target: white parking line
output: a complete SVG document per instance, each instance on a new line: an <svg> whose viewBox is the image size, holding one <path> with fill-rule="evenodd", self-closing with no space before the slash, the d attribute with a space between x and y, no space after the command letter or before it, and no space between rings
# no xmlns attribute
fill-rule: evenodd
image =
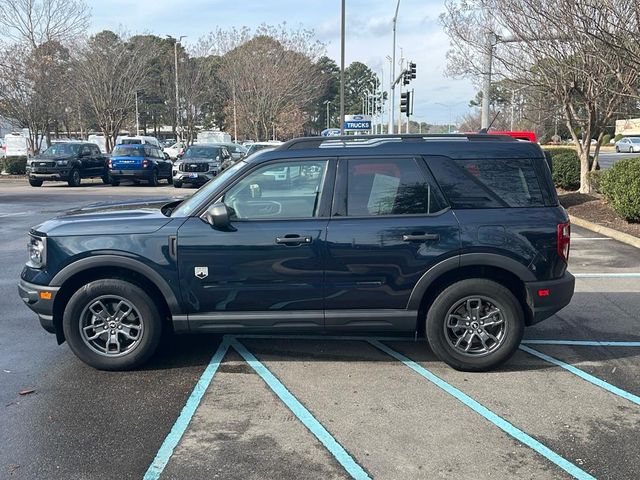
<svg viewBox="0 0 640 480"><path fill-rule="evenodd" d="M15 212L11 213L0 213L0 217L6 217L17 216L21 216L30 214L30 212Z"/></svg>
<svg viewBox="0 0 640 480"><path fill-rule="evenodd" d="M597 241L608 240L612 240L611 238L607 237L574 237L570 240L575 241Z"/></svg>
<svg viewBox="0 0 640 480"><path fill-rule="evenodd" d="M616 273L572 273L575 278L640 278L640 272Z"/></svg>

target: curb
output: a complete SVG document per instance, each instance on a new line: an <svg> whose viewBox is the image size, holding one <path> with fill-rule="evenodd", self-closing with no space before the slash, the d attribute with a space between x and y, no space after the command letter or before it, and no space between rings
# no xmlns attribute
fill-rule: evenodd
<svg viewBox="0 0 640 480"><path fill-rule="evenodd" d="M576 225L607 236L616 240L622 243L624 243L640 249L640 238L634 236L614 229L602 226L572 215L569 216L571 223Z"/></svg>

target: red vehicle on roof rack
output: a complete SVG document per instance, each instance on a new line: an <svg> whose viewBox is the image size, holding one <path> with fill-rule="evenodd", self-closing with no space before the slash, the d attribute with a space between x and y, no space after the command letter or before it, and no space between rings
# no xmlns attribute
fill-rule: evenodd
<svg viewBox="0 0 640 480"><path fill-rule="evenodd" d="M488 134L499 135L505 135L510 136L519 140L524 140L533 142L537 142L537 138L535 133L530 131L489 131Z"/></svg>

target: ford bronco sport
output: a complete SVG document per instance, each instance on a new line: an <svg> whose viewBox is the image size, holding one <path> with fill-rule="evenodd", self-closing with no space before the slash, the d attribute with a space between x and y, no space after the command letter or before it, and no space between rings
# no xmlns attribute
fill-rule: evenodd
<svg viewBox="0 0 640 480"><path fill-rule="evenodd" d="M372 333L425 334L433 353L454 368L472 371L488 370L506 361L518 347L526 327L549 317L569 303L574 289L574 278L567 270L570 230L566 211L559 204L545 157L539 145L503 136L481 134L435 136L413 135L303 138L287 142L269 151L257 153L227 169L187 200L156 204L139 203L79 209L32 228L29 235L29 260L22 273L19 289L23 301L38 315L43 328L56 334L59 344L66 340L78 358L99 369L116 370L135 368L147 360L158 346L162 329L184 332Z"/></svg>

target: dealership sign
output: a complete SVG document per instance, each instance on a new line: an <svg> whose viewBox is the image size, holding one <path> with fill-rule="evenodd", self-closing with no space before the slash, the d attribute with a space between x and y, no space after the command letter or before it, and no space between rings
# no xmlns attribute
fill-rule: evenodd
<svg viewBox="0 0 640 480"><path fill-rule="evenodd" d="M356 115L345 115L344 130L347 131L354 131L371 130L371 115L362 115L358 114Z"/></svg>

